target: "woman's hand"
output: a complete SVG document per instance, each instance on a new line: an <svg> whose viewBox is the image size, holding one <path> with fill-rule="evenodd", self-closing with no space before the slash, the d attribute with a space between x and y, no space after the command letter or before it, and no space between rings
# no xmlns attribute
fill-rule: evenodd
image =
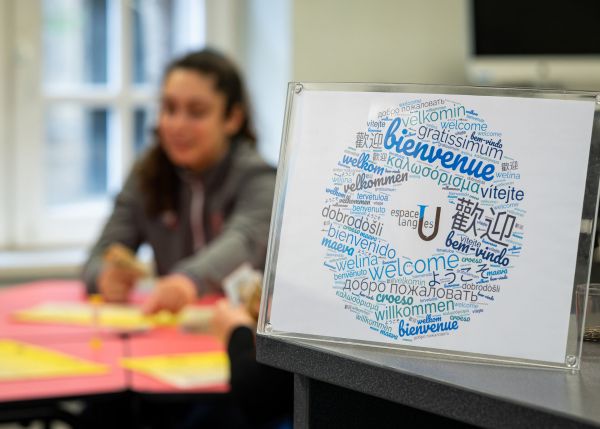
<svg viewBox="0 0 600 429"><path fill-rule="evenodd" d="M133 270L110 263L106 263L98 277L97 282L99 293L101 294L105 301L122 303L127 301L130 292L133 288L140 275Z"/></svg>
<svg viewBox="0 0 600 429"><path fill-rule="evenodd" d="M197 298L197 293L195 284L190 278L182 274L172 274L159 278L151 295L142 305L142 310L147 314L154 313L164 310L173 312L177 312L185 306L194 302Z"/></svg>
<svg viewBox="0 0 600 429"><path fill-rule="evenodd" d="M215 306L215 310L213 318L211 322L211 331L213 335L225 344L229 341L229 337L234 329L239 326L246 326L252 329L256 328L256 323L248 311L242 306L234 306L226 299L222 299L217 302Z"/></svg>
<svg viewBox="0 0 600 429"><path fill-rule="evenodd" d="M103 257L103 268L96 281L100 293L106 302L126 302L130 293L138 279L144 277L148 274L146 267L137 260L133 251L122 244L118 243L112 243L105 251Z"/></svg>

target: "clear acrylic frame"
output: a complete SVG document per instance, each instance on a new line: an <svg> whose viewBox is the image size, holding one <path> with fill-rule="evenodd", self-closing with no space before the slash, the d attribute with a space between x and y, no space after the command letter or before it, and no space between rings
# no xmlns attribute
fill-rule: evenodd
<svg viewBox="0 0 600 429"><path fill-rule="evenodd" d="M261 305L257 333L265 336L333 342L337 343L397 349L403 353L432 355L440 358L466 360L471 362L578 370L580 367L586 304L581 312L577 303L576 288L583 283L588 291L598 206L600 170L600 96L594 92L504 88L402 84L321 83L290 82L288 91L277 179ZM482 354L385 342L367 341L359 339L279 330L271 324L272 300L274 292L277 287L276 279L283 215L286 204L286 192L290 175L294 174L293 163L297 145L302 143L291 139L292 129L302 125L295 122L298 97L307 91L391 93L435 94L482 96L592 101L595 105L581 217L581 228L576 253L576 266L574 271L565 358L564 363L488 354ZM314 171L310 174L320 174Z"/></svg>

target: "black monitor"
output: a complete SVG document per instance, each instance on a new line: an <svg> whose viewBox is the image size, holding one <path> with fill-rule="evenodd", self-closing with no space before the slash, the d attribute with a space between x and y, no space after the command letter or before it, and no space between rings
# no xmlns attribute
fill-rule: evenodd
<svg viewBox="0 0 600 429"><path fill-rule="evenodd" d="M506 0L500 1L474 0L472 9L473 45L475 55L483 56L524 55L558 55L563 56L600 55L600 1L552 1L538 2Z"/></svg>
<svg viewBox="0 0 600 429"><path fill-rule="evenodd" d="M481 0L470 0L470 55L468 67L469 74L474 83L548 86L578 89L600 89L600 0L573 1Z"/></svg>

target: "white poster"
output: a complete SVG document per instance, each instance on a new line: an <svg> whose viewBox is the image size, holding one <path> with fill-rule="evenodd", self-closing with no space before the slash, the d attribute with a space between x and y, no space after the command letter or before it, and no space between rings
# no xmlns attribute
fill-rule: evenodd
<svg viewBox="0 0 600 429"><path fill-rule="evenodd" d="M289 171L278 251L270 324L278 331L560 363L564 361L595 102L505 97L303 90L296 98L288 144Z"/></svg>

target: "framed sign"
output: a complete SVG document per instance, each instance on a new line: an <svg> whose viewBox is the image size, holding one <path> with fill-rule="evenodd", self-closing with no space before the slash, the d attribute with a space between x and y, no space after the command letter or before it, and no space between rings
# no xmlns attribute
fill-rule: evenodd
<svg viewBox="0 0 600 429"><path fill-rule="evenodd" d="M575 313L575 286L588 283L598 198L600 127L600 105L595 93L410 85L290 83L259 327L262 335L297 337L431 352L480 360L579 369L583 315Z"/></svg>

